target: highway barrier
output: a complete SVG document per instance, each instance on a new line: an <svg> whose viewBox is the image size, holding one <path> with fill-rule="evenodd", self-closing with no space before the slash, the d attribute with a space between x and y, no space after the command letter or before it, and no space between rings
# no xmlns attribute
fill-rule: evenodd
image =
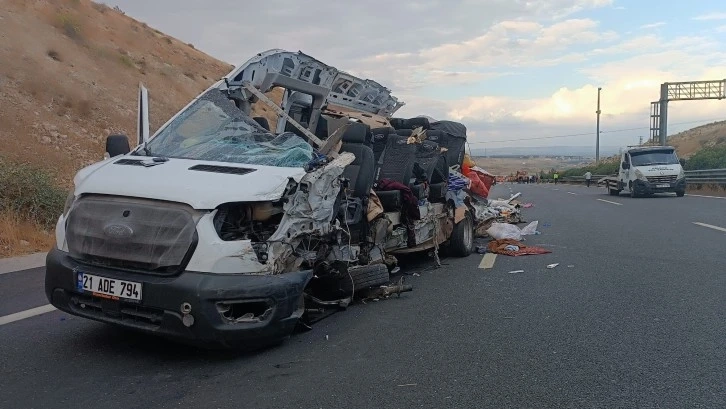
<svg viewBox="0 0 726 409"><path fill-rule="evenodd" d="M726 187L726 169L710 169L706 170L698 170L686 171L686 179L688 185L717 185ZM584 176L560 177L560 183L579 184L584 184L585 180ZM592 183L596 184L598 180L609 175L592 175Z"/></svg>

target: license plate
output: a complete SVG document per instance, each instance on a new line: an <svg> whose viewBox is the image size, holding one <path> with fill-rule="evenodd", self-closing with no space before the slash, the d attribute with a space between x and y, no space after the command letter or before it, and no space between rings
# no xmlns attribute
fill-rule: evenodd
<svg viewBox="0 0 726 409"><path fill-rule="evenodd" d="M657 184L656 187L659 188L670 188L670 184Z"/></svg>
<svg viewBox="0 0 726 409"><path fill-rule="evenodd" d="M140 283L121 280L93 275L81 272L77 272L77 290L84 292L91 292L93 296L115 300L126 299L138 301L142 300L142 284Z"/></svg>

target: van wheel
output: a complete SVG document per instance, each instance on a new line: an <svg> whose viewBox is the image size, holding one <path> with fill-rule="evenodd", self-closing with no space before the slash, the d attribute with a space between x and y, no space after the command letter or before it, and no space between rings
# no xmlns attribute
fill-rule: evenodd
<svg viewBox="0 0 726 409"><path fill-rule="evenodd" d="M390 275L386 264L371 264L373 265L355 266L348 268L348 274L343 274L340 283L340 288L347 294L364 290L386 284L390 281Z"/></svg>
<svg viewBox="0 0 726 409"><path fill-rule="evenodd" d="M677 191L676 194L677 197L684 197L685 195L685 191Z"/></svg>
<svg viewBox="0 0 726 409"><path fill-rule="evenodd" d="M609 189L609 195L612 196L619 196L620 192L619 190L613 189Z"/></svg>
<svg viewBox="0 0 726 409"><path fill-rule="evenodd" d="M473 220L470 211L466 210L464 219L454 226L449 245L447 249L450 254L456 257L465 257L473 253L474 241Z"/></svg>

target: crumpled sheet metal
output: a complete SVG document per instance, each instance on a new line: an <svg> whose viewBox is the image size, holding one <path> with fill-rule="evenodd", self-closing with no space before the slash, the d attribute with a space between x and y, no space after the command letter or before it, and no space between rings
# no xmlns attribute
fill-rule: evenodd
<svg viewBox="0 0 726 409"><path fill-rule="evenodd" d="M305 175L301 180L298 189L284 206L284 215L277 229L269 239L268 258L267 267L272 274L284 273L297 267L290 258L293 253L293 249L300 243L301 237L307 234L326 234L332 230L331 221L336 210L334 206L341 184L340 178L345 167L354 161L355 157L352 153L345 152L341 154L327 165Z"/></svg>

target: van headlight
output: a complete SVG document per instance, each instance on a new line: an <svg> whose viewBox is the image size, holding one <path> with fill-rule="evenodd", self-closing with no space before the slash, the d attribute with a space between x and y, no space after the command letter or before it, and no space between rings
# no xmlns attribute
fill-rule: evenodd
<svg viewBox="0 0 726 409"><path fill-rule="evenodd" d="M648 181L644 174L639 170L637 168L634 173L636 178L639 180L644 181Z"/></svg>
<svg viewBox="0 0 726 409"><path fill-rule="evenodd" d="M64 207L63 213L63 217L65 218L69 212L72 206L75 201L76 197L73 191L71 191L66 200Z"/></svg>

